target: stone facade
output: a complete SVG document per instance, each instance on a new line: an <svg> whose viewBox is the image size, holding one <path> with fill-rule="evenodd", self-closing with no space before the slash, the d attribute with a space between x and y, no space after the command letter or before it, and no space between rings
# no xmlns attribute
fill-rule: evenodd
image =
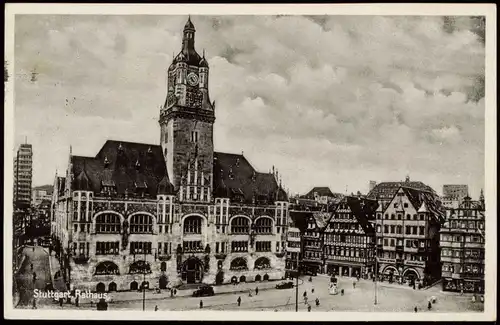
<svg viewBox="0 0 500 325"><path fill-rule="evenodd" d="M56 253L61 263L65 280L75 288L96 291L137 290L144 286L164 288L189 283L222 284L232 282L273 280L282 278L285 273L286 237L288 225L288 198L276 173L258 173L242 155L214 152L213 133L215 104L210 102L208 92L208 62L194 50L194 27L189 19L184 29L182 49L168 69L167 99L160 112L160 145L108 140L95 157L74 156L71 151L65 178L56 177L52 202L52 223L51 228Z"/></svg>

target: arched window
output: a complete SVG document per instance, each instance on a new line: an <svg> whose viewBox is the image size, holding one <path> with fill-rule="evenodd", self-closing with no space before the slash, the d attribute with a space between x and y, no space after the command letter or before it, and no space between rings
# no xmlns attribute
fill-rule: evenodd
<svg viewBox="0 0 500 325"><path fill-rule="evenodd" d="M264 217L257 219L257 220L255 224L255 229L256 233L261 234L271 234L272 232L272 221L270 218Z"/></svg>
<svg viewBox="0 0 500 325"><path fill-rule="evenodd" d="M197 216L188 216L184 221L184 233L187 234L201 234L201 226L202 222L201 217Z"/></svg>
<svg viewBox="0 0 500 325"><path fill-rule="evenodd" d="M96 232L99 233L119 233L121 229L121 223L120 218L118 215L114 214L101 214L96 217Z"/></svg>
<svg viewBox="0 0 500 325"><path fill-rule="evenodd" d="M265 257L260 257L255 261L254 268L259 270L264 269L269 269L271 268L271 264L269 259Z"/></svg>
<svg viewBox="0 0 500 325"><path fill-rule="evenodd" d="M230 268L230 270L248 270L247 263L247 261L243 258L239 257L241 258L235 258L235 259L231 261Z"/></svg>
<svg viewBox="0 0 500 325"><path fill-rule="evenodd" d="M142 214L136 214L131 217L130 226L130 233L152 233L153 227L153 219L150 215Z"/></svg>
<svg viewBox="0 0 500 325"><path fill-rule="evenodd" d="M140 260L131 264L129 270L129 274L145 274L152 273L149 263L141 260Z"/></svg>
<svg viewBox="0 0 500 325"><path fill-rule="evenodd" d="M105 261L100 263L96 266L95 275L120 275L118 266L114 263L110 261Z"/></svg>
<svg viewBox="0 0 500 325"><path fill-rule="evenodd" d="M243 217L236 217L232 219L231 224L231 230L232 234L248 234L249 232L249 221L247 218Z"/></svg>

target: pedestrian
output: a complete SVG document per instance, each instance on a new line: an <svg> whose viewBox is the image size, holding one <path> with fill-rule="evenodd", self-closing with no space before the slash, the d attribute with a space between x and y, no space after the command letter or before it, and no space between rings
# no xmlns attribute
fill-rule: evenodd
<svg viewBox="0 0 500 325"><path fill-rule="evenodd" d="M37 278L36 272L33 272L33 280L34 282Z"/></svg>
<svg viewBox="0 0 500 325"><path fill-rule="evenodd" d="M170 289L171 298L172 296L173 298L174 293L173 289Z"/></svg>
<svg viewBox="0 0 500 325"><path fill-rule="evenodd" d="M63 304L63 299L61 296L59 299L59 304L62 308Z"/></svg>
<svg viewBox="0 0 500 325"><path fill-rule="evenodd" d="M430 300L428 303L428 310L430 311L432 308L432 304Z"/></svg>
<svg viewBox="0 0 500 325"><path fill-rule="evenodd" d="M476 297L474 294L472 297L472 302L475 303L476 301Z"/></svg>
<svg viewBox="0 0 500 325"><path fill-rule="evenodd" d="M304 296L304 304L307 305L308 303L308 297L306 296Z"/></svg>
<svg viewBox="0 0 500 325"><path fill-rule="evenodd" d="M177 292L177 291L174 287L174 296L176 296Z"/></svg>
<svg viewBox="0 0 500 325"><path fill-rule="evenodd" d="M35 251L35 247L33 245L32 250L34 253Z"/></svg>
<svg viewBox="0 0 500 325"><path fill-rule="evenodd" d="M256 295L258 295L258 291L259 291L258 287L256 287L255 292Z"/></svg>
<svg viewBox="0 0 500 325"><path fill-rule="evenodd" d="M155 311L158 311L158 307L159 306L155 305Z"/></svg>
<svg viewBox="0 0 500 325"><path fill-rule="evenodd" d="M239 307L241 304L241 297L238 297L237 302Z"/></svg>
<svg viewBox="0 0 500 325"><path fill-rule="evenodd" d="M93 307L93 300L90 300L90 307Z"/></svg>
<svg viewBox="0 0 500 325"><path fill-rule="evenodd" d="M460 295L463 295L464 291L463 293L463 289L460 290Z"/></svg>
<svg viewBox="0 0 500 325"><path fill-rule="evenodd" d="M480 300L483 304L484 302L484 295L481 295L480 298Z"/></svg>
<svg viewBox="0 0 500 325"><path fill-rule="evenodd" d="M303 297L307 297L307 292L305 291L304 290Z"/></svg>
<svg viewBox="0 0 500 325"><path fill-rule="evenodd" d="M344 294L344 289L341 289L341 296L345 295Z"/></svg>
<svg viewBox="0 0 500 325"><path fill-rule="evenodd" d="M308 312L311 312L311 307L312 309L311 305L308 304L308 308L307 306Z"/></svg>
<svg viewBox="0 0 500 325"><path fill-rule="evenodd" d="M30 268L31 266L31 271L33 271L33 264L31 262Z"/></svg>
<svg viewBox="0 0 500 325"><path fill-rule="evenodd" d="M313 285L311 291L313 293L314 293L314 289L315 290Z"/></svg>
<svg viewBox="0 0 500 325"><path fill-rule="evenodd" d="M33 309L37 309L36 302L36 298L33 298L33 303L32 301L33 305L32 304L33 308Z"/></svg>
<svg viewBox="0 0 500 325"><path fill-rule="evenodd" d="M200 308L201 310L203 307L203 302L201 299L199 304Z"/></svg>
<svg viewBox="0 0 500 325"><path fill-rule="evenodd" d="M353 288L354 290L356 286L356 282L353 281Z"/></svg>
<svg viewBox="0 0 500 325"><path fill-rule="evenodd" d="M414 310L415 314L418 310L418 309L415 305Z"/></svg>
<svg viewBox="0 0 500 325"><path fill-rule="evenodd" d="M78 307L79 307L79 296L76 296L75 301L75 306Z"/></svg>
<svg viewBox="0 0 500 325"><path fill-rule="evenodd" d="M316 301L316 306L319 306L320 304L319 298L316 298L315 303Z"/></svg>

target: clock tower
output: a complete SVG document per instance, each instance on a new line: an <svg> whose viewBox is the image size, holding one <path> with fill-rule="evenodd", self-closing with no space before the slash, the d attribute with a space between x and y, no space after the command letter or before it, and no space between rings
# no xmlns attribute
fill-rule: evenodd
<svg viewBox="0 0 500 325"><path fill-rule="evenodd" d="M213 125L215 120L214 103L210 102L208 87L209 68L203 52L203 58L195 51L195 29L189 17L184 27L181 51L175 57L167 72L167 93L165 103L161 109L159 122L161 129L161 143L169 177L182 201L196 201L207 202L211 200L212 196L213 168Z"/></svg>

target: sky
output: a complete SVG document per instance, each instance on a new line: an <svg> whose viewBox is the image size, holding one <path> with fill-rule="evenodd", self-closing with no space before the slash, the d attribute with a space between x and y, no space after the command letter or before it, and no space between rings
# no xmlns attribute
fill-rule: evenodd
<svg viewBox="0 0 500 325"><path fill-rule="evenodd" d="M400 181L406 177L426 183L441 193L443 184L468 184L471 197L477 198L484 183L485 104L484 97L485 42L483 28L474 17L404 16L191 16L196 29L196 50L201 54L204 48L210 66L209 89L211 99L216 101L215 151L243 153L256 169L265 173L275 166L291 194L304 193L314 186L329 186L335 193L367 192L369 181ZM55 173L65 174L71 145L74 155L94 156L108 139L159 144L160 134L158 116L166 94L166 70L181 47L182 32L187 16L17 15L15 23L15 106L15 147L27 139L34 149L34 186L53 183ZM31 73L34 69L37 74L33 81Z"/></svg>

